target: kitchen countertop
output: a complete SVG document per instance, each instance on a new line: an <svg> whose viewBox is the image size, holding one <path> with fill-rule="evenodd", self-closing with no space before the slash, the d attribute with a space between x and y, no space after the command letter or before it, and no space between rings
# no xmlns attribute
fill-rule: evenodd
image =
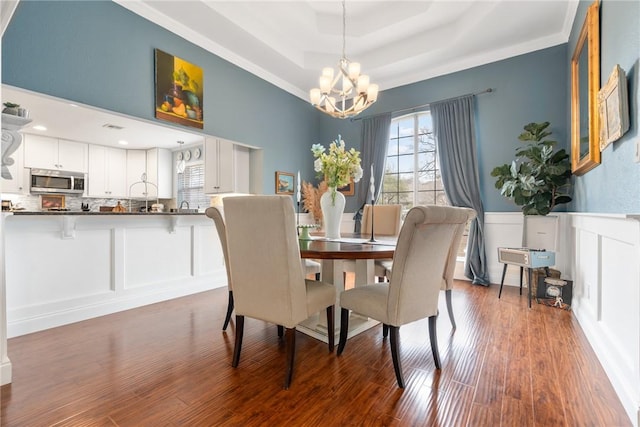
<svg viewBox="0 0 640 427"><path fill-rule="evenodd" d="M3 213L11 213L15 215L69 215L88 216L109 215L124 216L122 215L139 216L181 216L185 215L189 216L198 215L205 215L204 212L154 212L150 213L146 212L107 212L91 211L87 212L83 211L3 211Z"/></svg>

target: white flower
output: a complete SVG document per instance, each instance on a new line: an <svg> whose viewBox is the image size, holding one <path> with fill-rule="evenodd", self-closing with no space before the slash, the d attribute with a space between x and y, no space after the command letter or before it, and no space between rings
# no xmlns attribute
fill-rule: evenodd
<svg viewBox="0 0 640 427"><path fill-rule="evenodd" d="M314 168L315 172L322 172L322 160L319 158L314 161Z"/></svg>
<svg viewBox="0 0 640 427"><path fill-rule="evenodd" d="M356 165L353 175L354 182L359 182L363 175L363 170L359 163L358 165Z"/></svg>

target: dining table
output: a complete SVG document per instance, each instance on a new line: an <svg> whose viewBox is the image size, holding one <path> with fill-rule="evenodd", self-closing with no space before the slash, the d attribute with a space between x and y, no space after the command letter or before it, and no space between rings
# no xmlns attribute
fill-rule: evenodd
<svg viewBox="0 0 640 427"><path fill-rule="evenodd" d="M340 294L345 288L345 261L355 261L355 275L354 286L365 286L374 282L375 260L392 259L394 254L396 243L395 238L375 238L373 242L369 237L363 237L356 234L343 234L340 238L331 239L320 236L311 236L306 239L299 239L301 259L318 259L322 264L321 280L326 283L332 284L336 287L335 322L334 336L338 339L340 326L340 306L339 302ZM328 343L328 332L325 315L315 314L298 325L297 329L306 334ZM380 322L352 312L349 321L348 339L371 328Z"/></svg>

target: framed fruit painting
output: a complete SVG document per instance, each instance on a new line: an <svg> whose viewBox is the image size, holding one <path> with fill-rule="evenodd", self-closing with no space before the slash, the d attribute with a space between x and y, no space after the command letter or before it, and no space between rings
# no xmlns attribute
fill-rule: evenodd
<svg viewBox="0 0 640 427"><path fill-rule="evenodd" d="M182 59L155 48L155 117L159 119L182 125L203 129L203 73L201 68Z"/></svg>

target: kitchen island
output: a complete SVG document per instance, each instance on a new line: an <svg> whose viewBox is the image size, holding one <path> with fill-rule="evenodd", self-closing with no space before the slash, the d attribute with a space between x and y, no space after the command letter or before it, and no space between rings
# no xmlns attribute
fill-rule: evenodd
<svg viewBox="0 0 640 427"><path fill-rule="evenodd" d="M132 213L66 211L56 212L34 212L18 211L3 214L7 327L8 338L207 290L226 285L224 258L213 222L202 213L167 212L163 213Z"/></svg>

